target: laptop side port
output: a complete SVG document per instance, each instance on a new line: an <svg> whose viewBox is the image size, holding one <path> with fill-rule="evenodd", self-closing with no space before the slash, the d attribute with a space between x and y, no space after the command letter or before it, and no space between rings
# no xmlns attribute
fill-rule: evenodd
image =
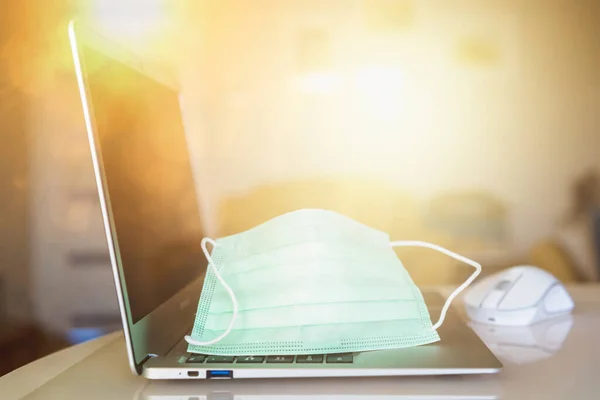
<svg viewBox="0 0 600 400"><path fill-rule="evenodd" d="M229 370L208 370L207 373L207 379L232 379L233 377L233 371Z"/></svg>

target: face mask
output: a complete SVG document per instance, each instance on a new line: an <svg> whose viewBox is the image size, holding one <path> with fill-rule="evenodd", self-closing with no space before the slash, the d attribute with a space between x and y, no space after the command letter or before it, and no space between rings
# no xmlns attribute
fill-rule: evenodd
<svg viewBox="0 0 600 400"><path fill-rule="evenodd" d="M204 238L201 245L209 264L191 336L186 336L188 352L216 355L252 355L329 354L410 347L435 342L440 339L437 332L453 299L477 277L481 269L480 264L432 244L414 241L390 242L386 233L373 229L334 212L322 210L299 210L278 217L245 232L215 240ZM443 307L438 322L433 325L421 293L392 249L398 246L419 246L436 250L473 266L477 271L450 295ZM213 246L212 255L207 250L207 243Z"/></svg>

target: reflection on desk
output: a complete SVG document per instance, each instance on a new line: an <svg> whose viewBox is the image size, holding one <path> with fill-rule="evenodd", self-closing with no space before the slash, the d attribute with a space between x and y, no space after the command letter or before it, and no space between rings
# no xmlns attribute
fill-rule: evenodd
<svg viewBox="0 0 600 400"><path fill-rule="evenodd" d="M194 382L153 382L143 389L134 400L371 400L438 399L469 400L498 399L499 388L490 377L466 376L458 380L456 375L446 377L432 377L410 378L401 377L391 378L332 379L304 380L299 379L289 380L232 381L226 383L222 381Z"/></svg>
<svg viewBox="0 0 600 400"><path fill-rule="evenodd" d="M536 362L553 356L560 351L573 325L573 318L571 314L525 327L507 327L486 325L470 322L469 325L500 360L502 362L522 365Z"/></svg>

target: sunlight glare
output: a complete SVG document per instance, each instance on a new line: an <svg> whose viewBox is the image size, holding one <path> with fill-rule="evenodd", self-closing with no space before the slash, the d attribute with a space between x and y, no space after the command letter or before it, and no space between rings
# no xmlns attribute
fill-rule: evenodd
<svg viewBox="0 0 600 400"><path fill-rule="evenodd" d="M331 94L340 89L342 82L341 76L333 72L316 72L314 73L310 73L299 76L297 80L297 87L300 92L308 94L321 94L319 95Z"/></svg>
<svg viewBox="0 0 600 400"><path fill-rule="evenodd" d="M160 29L165 22L166 17L165 0L95 0L92 7L90 17L107 33L121 38L135 40L142 40Z"/></svg>
<svg viewBox="0 0 600 400"><path fill-rule="evenodd" d="M403 103L408 95L405 80L399 68L389 67L372 66L359 69L354 75L353 83L355 91L359 98L361 106L363 111L367 111L371 116L380 119L392 119L399 118L401 113Z"/></svg>

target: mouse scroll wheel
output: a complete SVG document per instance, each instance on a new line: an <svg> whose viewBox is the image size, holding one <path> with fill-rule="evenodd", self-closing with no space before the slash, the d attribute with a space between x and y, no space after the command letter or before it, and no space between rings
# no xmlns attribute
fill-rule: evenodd
<svg viewBox="0 0 600 400"><path fill-rule="evenodd" d="M502 291L507 291L511 286L512 282L507 280L501 280L503 281L499 281L494 287L495 290Z"/></svg>

